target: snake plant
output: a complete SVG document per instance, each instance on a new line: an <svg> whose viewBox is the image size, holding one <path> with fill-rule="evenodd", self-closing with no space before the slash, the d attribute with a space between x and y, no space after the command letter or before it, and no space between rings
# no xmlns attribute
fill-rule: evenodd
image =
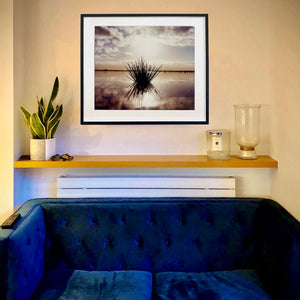
<svg viewBox="0 0 300 300"><path fill-rule="evenodd" d="M32 139L49 139L53 138L55 134L62 116L63 110L63 105L57 105L54 107L53 103L58 93L59 89L59 82L58 77L56 77L54 83L50 99L47 104L46 101L43 97L37 100L38 108L37 112L30 114L24 107L20 107L22 113L26 124L30 131Z"/></svg>

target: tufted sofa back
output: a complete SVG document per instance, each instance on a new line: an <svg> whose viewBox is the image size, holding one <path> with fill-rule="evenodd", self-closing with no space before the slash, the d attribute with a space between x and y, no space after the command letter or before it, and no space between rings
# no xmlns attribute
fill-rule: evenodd
<svg viewBox="0 0 300 300"><path fill-rule="evenodd" d="M257 208L261 200L257 199L185 199L181 198L157 199L122 200L117 201L112 199L72 199L41 202L46 226L46 268L65 268L91 270L145 270L153 272L166 271L187 271L192 272L249 268L256 268L257 252L256 235L254 221Z"/></svg>

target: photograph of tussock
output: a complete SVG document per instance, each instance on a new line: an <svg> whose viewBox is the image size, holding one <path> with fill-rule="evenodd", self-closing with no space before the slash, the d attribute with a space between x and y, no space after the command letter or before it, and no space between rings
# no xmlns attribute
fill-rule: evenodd
<svg viewBox="0 0 300 300"><path fill-rule="evenodd" d="M195 31L193 26L95 26L94 52L95 70L95 110L194 110L195 105L194 94L194 81Z"/></svg>

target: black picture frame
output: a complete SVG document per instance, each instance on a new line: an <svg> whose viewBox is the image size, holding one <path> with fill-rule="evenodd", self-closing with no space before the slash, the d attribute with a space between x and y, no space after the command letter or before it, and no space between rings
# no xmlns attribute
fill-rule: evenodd
<svg viewBox="0 0 300 300"><path fill-rule="evenodd" d="M209 85L208 32L208 14L81 14L81 124L85 125L96 124L209 124Z"/></svg>

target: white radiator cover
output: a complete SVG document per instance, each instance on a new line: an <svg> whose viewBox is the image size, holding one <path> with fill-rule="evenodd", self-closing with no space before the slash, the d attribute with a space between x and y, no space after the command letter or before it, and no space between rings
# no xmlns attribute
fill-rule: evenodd
<svg viewBox="0 0 300 300"><path fill-rule="evenodd" d="M209 177L187 176L79 176L62 176L57 179L57 197L61 198L82 197L143 197L235 197L235 178L230 176L228 177Z"/></svg>

